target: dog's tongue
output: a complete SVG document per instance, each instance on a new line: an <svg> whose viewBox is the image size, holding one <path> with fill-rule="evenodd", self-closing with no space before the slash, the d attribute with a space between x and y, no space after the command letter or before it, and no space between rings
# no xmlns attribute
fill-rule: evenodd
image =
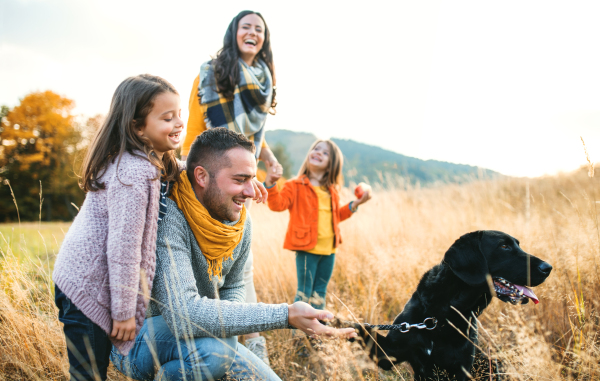
<svg viewBox="0 0 600 381"><path fill-rule="evenodd" d="M536 304L540 303L537 297L532 290L524 286L519 286L521 285L514 284L515 287L521 291L524 295L532 300Z"/></svg>

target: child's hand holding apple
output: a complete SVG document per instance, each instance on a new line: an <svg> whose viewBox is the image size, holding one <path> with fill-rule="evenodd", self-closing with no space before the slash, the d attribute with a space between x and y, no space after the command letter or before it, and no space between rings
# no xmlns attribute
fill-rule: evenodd
<svg viewBox="0 0 600 381"><path fill-rule="evenodd" d="M354 193L357 198L357 200L353 201L353 202L352 206L354 211L359 205L364 203L371 199L372 195L372 190L371 186L363 182L360 182L355 189Z"/></svg>

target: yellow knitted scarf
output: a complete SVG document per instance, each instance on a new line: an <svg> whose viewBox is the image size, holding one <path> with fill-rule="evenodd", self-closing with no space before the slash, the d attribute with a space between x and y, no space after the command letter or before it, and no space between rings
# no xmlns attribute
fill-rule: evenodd
<svg viewBox="0 0 600 381"><path fill-rule="evenodd" d="M209 276L217 276L220 280L222 276L223 261L227 259L232 259L232 254L235 247L241 242L246 216L246 212L245 205L242 209L240 219L235 225L231 226L225 224L211 217L208 211L197 198L187 176L186 171L182 171L179 179L173 186L170 197L182 211L192 231L203 254L207 258Z"/></svg>

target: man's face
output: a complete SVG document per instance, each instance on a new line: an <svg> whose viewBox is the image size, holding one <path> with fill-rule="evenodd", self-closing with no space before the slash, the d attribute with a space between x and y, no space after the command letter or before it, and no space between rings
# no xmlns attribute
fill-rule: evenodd
<svg viewBox="0 0 600 381"><path fill-rule="evenodd" d="M229 160L232 165L223 167L215 175L210 177L205 191L203 197L203 204L214 219L221 221L225 220L230 221L238 221L246 198L255 198L254 188L252 184L252 180L256 175L256 160L253 154L242 148L232 148L225 155Z"/></svg>

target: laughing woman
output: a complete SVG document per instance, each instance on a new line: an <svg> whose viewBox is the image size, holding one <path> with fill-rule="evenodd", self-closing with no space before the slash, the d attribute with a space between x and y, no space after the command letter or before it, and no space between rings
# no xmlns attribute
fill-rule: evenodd
<svg viewBox="0 0 600 381"><path fill-rule="evenodd" d="M189 116L186 137L182 147L182 160L187 157L192 141L207 128L225 127L236 132L242 133L256 145L256 159L263 161L268 171L281 175L282 167L268 146L264 138L264 127L267 115L275 113L275 75L272 51L270 45L270 35L265 21L260 13L249 11L241 11L231 22L226 32L222 48L217 54L216 58L202 64L199 73L194 82L189 103ZM250 253L245 268L244 279L246 287L246 303L257 303L256 293L253 280L252 253ZM255 333L246 336L246 346L269 365L264 338ZM265 196L266 191L263 185L256 180L255 189Z"/></svg>

